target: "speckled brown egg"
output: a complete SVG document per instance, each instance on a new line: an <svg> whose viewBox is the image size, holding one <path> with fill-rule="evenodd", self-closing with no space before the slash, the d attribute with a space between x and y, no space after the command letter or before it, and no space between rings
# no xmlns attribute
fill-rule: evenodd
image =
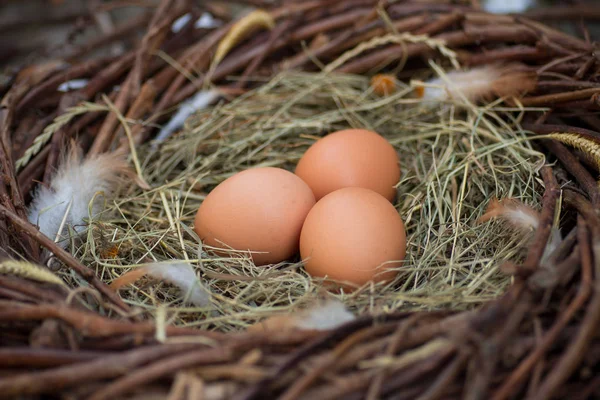
<svg viewBox="0 0 600 400"><path fill-rule="evenodd" d="M327 278L334 281L350 283L359 286L371 281L391 281L397 275L397 268L401 265L406 253L406 237L405 228L400 215L391 203L381 195L368 189L354 187L337 190L323 197L310 211L303 226L300 239L300 251L307 272L314 277Z"/></svg>
<svg viewBox="0 0 600 400"><path fill-rule="evenodd" d="M315 203L314 195L308 185L297 176L290 172L279 168L254 168L239 173L225 180L209 193L201 205L195 217L194 229L204 244L217 248L250 251L252 259L257 266L284 261L297 253L300 233L306 216Z"/></svg>
<svg viewBox="0 0 600 400"><path fill-rule="evenodd" d="M400 168L398 155L392 145L384 138L375 132L362 129L349 129L332 133L319 140L310 147L299 161L295 173L307 183L312 189L317 201L329 193L345 187L361 187L373 190L391 201L395 198L396 192L395 186L398 182L400 177Z"/></svg>

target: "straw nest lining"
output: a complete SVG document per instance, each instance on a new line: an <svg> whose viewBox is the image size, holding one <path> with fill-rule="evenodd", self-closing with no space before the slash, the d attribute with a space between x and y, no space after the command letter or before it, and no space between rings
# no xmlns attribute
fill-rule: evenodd
<svg viewBox="0 0 600 400"><path fill-rule="evenodd" d="M123 190L100 221L94 223L85 243L75 254L87 265L96 265L103 280L110 281L137 264L188 259L200 273L203 283L213 294L214 310L193 308L181 302L181 295L170 286L142 280L120 292L128 303L143 308L154 320L158 307L167 306L167 314L175 323L222 330L240 329L277 311L289 311L303 306L320 291L319 281L308 276L297 259L267 267L255 267L245 253L233 254L231 258L217 257L201 245L191 226L196 212L205 195L216 185L238 171L257 166L274 166L292 170L303 153L321 135L350 126L376 130L392 143L400 155L402 173L396 205L406 224L408 236L407 258L396 280L388 285L367 285L358 291L337 296L355 313L426 309L461 310L498 297L510 282L510 277L499 271L499 265L506 260L518 261L527 235L513 233L500 223L476 224L491 198L515 197L529 204L538 205L540 186L535 174L544 161L543 155L533 150L518 126L518 110L494 105L485 107L426 104L411 98L412 88L402 84L394 95L382 98L374 94L367 77L338 74L312 73L285 73L230 103L200 112L188 120L183 131L166 142L158 152L148 145L137 150L143 178L155 188L149 191L135 189Z"/></svg>

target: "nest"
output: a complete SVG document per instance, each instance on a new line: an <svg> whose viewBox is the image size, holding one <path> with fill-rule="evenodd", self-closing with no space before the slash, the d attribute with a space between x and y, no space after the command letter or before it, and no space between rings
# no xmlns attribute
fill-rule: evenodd
<svg viewBox="0 0 600 400"><path fill-rule="evenodd" d="M462 4L403 2L383 5L372 1L321 1L264 6L275 22L271 31L257 32L211 63L220 40L235 26L235 20L219 28L170 30L173 22L187 12L199 13L183 1L162 1L135 48L119 56L83 59L68 66L55 61L34 65L15 76L3 97L1 162L3 170L0 245L4 258L29 261L25 265L3 261L0 290L5 348L0 353L7 374L0 381L0 391L7 396L47 396L85 398L180 397L233 398L495 398L523 397L543 399L577 392L581 399L592 395L600 384L593 372L599 361L595 330L600 320L600 297L596 291L599 189L594 176L599 164L597 63L593 44L524 17L488 15ZM247 256L216 257L199 243L189 227L199 204L212 187L236 172L252 166L275 166L292 169L307 147L321 134L348 127L365 127L381 133L397 148L404 168L396 206L406 222L409 241L407 260L395 282L336 295L360 318L330 331L245 332L245 327L277 312L295 312L319 292L319 282L308 277L297 260L256 269ZM88 155L127 149L135 166L138 185L125 185L68 253L27 221L26 206L36 181L50 181L66 142L75 139ZM538 73L536 90L512 105L498 102L481 106L447 103L429 109L411 96L410 79L424 79L457 63L473 66L519 60ZM138 262L192 259L213 294L213 309L190 308L172 287L141 282L117 294L106 285ZM540 209L540 225L534 233L510 232L500 223L476 224L492 197L515 197ZM228 99L190 117L181 131L162 144L152 140L178 104L203 88L217 87ZM370 88L370 76L384 69L402 79L393 95L379 97ZM76 78L90 78L85 87L56 95L59 85ZM564 239L549 253L546 249L553 228L560 228ZM39 266L48 250L56 257L49 264L56 276ZM69 59L76 60L87 53L86 46L71 51ZM118 37L108 35L95 43L109 43Z"/></svg>

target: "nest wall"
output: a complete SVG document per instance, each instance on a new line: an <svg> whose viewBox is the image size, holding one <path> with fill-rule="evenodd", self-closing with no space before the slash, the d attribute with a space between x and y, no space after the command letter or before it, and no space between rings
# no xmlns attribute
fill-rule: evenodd
<svg viewBox="0 0 600 400"><path fill-rule="evenodd" d="M276 22L272 31L258 32L233 48L219 63L210 63L219 43L235 22L217 28L171 30L173 22L186 13L204 11L186 1L164 0L157 5L148 21L138 22L143 38L118 56L85 58L90 46L83 45L70 55L23 69L3 88L1 123L0 248L5 258L41 263L45 252L53 253L61 270L71 277L69 290L59 283L41 282L6 263L0 281L2 335L0 393L7 397L108 398L204 396L208 398L470 398L589 398L597 391L600 381L595 375L600 357L596 331L600 320L597 250L600 239L598 171L598 65L594 42L568 35L526 16L488 15L465 3L431 2L318 1L261 5ZM203 87L216 86L232 100L286 70L316 71L324 65L337 72L369 76L386 68L407 79L422 71L430 60L445 60L444 48L454 52L460 65L475 66L504 61L520 61L537 73L537 87L517 104L527 108L518 124L531 135L532 148L545 154L548 162L539 170L543 190L540 225L521 260L502 269L512 280L503 295L476 309L396 312L365 316L329 332L302 331L259 333L224 333L167 324L165 320L146 321L105 284L94 264L84 263L40 233L27 219L26 208L36 182L48 182L60 160L61 151L70 140L76 140L88 156L118 149L129 151L151 141L175 107ZM558 211L564 239L543 265L539 264ZM56 90L63 82L81 78L90 79L85 87L64 93ZM117 41L120 36L110 32L94 39L96 47ZM207 8L227 21L228 14L216 3ZM121 127L119 115L132 122L129 133ZM444 44L438 49L425 39Z"/></svg>

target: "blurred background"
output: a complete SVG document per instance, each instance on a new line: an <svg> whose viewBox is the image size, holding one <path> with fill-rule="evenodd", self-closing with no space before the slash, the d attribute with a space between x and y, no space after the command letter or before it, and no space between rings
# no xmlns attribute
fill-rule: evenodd
<svg viewBox="0 0 600 400"><path fill-rule="evenodd" d="M152 10L160 0L0 0L0 73L5 76L20 66L49 58L77 59L85 50L85 58L100 56L117 55L125 51L128 46L140 38L142 28L148 24ZM596 0L580 0L562 1L540 0L413 0L413 2L450 3L471 4L489 12L498 13L525 13L579 37L585 35L583 25L587 26L591 40L600 38L600 2ZM181 26L192 18L196 21L202 17L205 24L219 23L232 18L246 7L259 7L272 1L258 0L210 2L191 0L192 12L186 21L180 21ZM111 36L118 37L116 41L101 40Z"/></svg>

